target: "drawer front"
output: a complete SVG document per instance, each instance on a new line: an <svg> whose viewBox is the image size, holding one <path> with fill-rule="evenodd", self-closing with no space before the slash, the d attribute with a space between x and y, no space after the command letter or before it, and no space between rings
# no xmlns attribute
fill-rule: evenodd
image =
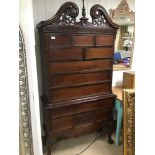
<svg viewBox="0 0 155 155"><path fill-rule="evenodd" d="M113 108L114 104L114 98L107 98L105 99L97 100L93 101L89 101L84 103L75 104L65 105L66 104L64 101L64 105L60 107L52 108L54 109L49 110L50 114L50 117L53 118L63 116L76 114L75 113L79 114L77 113L86 112L92 110L98 109L101 108Z"/></svg>
<svg viewBox="0 0 155 155"><path fill-rule="evenodd" d="M114 48L110 47L105 48L107 47L103 48L87 48L86 51L85 55L86 59L101 58L112 58L113 56L113 49Z"/></svg>
<svg viewBox="0 0 155 155"><path fill-rule="evenodd" d="M56 73L72 72L79 71L89 70L98 69L107 69L112 68L112 59L106 59L104 60L100 60L86 61L70 62L63 62L59 63L61 62L51 63L49 66L49 73L55 74Z"/></svg>
<svg viewBox="0 0 155 155"><path fill-rule="evenodd" d="M62 46L71 45L71 38L72 37L68 36L63 35L65 36L61 35L54 35L50 34L49 37L49 47L53 47L51 46L56 45Z"/></svg>
<svg viewBox="0 0 155 155"><path fill-rule="evenodd" d="M88 83L100 81L111 80L111 72L109 71L103 71L101 72L95 72L89 73L91 72L80 74L78 74L56 75L51 76L49 82L50 80L50 86L60 86L73 85L77 84Z"/></svg>
<svg viewBox="0 0 155 155"><path fill-rule="evenodd" d="M51 118L50 127L53 133L60 132L77 127L79 127L85 125L92 124L103 121L108 119L112 119L112 116L113 112L112 108L110 109L101 109L93 110L88 112L78 113L80 114L75 114L67 116L55 118Z"/></svg>
<svg viewBox="0 0 155 155"><path fill-rule="evenodd" d="M74 116L74 123L76 127L83 125L90 124L101 121L108 119L111 119L112 117L113 112L111 111L113 111L112 108L110 109L101 109L88 112L78 114Z"/></svg>
<svg viewBox="0 0 155 155"><path fill-rule="evenodd" d="M49 59L52 60L61 60L76 59L82 59L82 49L80 48L60 48L58 49L50 49L48 53L49 53Z"/></svg>
<svg viewBox="0 0 155 155"><path fill-rule="evenodd" d="M50 95L51 93L50 97L51 95L51 100L55 102L60 101L73 99L82 97L87 96L98 94L106 93L110 93L111 91L111 82L107 82L109 83L105 83L93 85L89 85L76 87L72 87L57 89L52 89Z"/></svg>
<svg viewBox="0 0 155 155"><path fill-rule="evenodd" d="M60 132L50 132L50 134L51 138L56 137L62 138L62 137L64 138L75 137L87 134L92 134L90 133L96 132L102 129L105 122L106 124L107 122L107 120L105 120L103 121L97 122L97 123L82 125L78 127L74 127L70 129Z"/></svg>
<svg viewBox="0 0 155 155"><path fill-rule="evenodd" d="M75 41L73 41L75 46L93 46L94 44L93 40L93 36L76 36L72 37L75 38L73 40Z"/></svg>
<svg viewBox="0 0 155 155"><path fill-rule="evenodd" d="M72 116L64 116L66 117L61 117L53 119L51 119L51 123L49 124L51 124L51 128L53 132L58 132L72 128Z"/></svg>
<svg viewBox="0 0 155 155"><path fill-rule="evenodd" d="M104 46L113 46L114 44L114 40L113 36L96 36L96 45L102 46L106 45Z"/></svg>

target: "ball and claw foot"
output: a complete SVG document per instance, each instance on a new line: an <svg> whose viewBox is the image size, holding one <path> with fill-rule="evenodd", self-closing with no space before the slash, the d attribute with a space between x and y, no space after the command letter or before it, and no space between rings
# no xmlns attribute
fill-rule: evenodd
<svg viewBox="0 0 155 155"><path fill-rule="evenodd" d="M115 143L114 142L111 138L110 136L108 139L108 143L111 144Z"/></svg>

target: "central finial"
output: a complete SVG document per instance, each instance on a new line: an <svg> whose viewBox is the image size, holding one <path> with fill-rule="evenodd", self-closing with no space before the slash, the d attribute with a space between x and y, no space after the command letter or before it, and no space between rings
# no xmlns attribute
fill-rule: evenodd
<svg viewBox="0 0 155 155"><path fill-rule="evenodd" d="M84 3L84 0L82 0L83 2L82 14L82 18L80 18L81 21L81 25L87 25L88 18L86 18L86 11Z"/></svg>
<svg viewBox="0 0 155 155"><path fill-rule="evenodd" d="M84 17L86 17L86 11L84 3L84 0L83 1L83 2L82 15Z"/></svg>

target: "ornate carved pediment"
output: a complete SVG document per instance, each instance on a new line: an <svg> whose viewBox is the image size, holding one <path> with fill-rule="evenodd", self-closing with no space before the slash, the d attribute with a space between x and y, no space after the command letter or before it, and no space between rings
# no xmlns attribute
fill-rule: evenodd
<svg viewBox="0 0 155 155"><path fill-rule="evenodd" d="M105 32L104 28L109 28L109 32L116 33L116 30L120 27L112 21L108 15L104 7L98 4L93 6L90 11L90 14L92 18L92 22L88 22L88 18L86 18L86 14L84 5L84 1L83 0L82 16L80 19L80 21L76 21L76 18L79 14L79 10L78 6L74 3L72 2L68 2L64 3L53 17L47 20L40 22L40 25L39 23L38 28L43 27L47 30L46 31L53 29L55 30L53 31L59 31L58 29L63 30L61 29L69 30L69 31L65 31L65 33L71 31L77 30L82 31L84 27L87 27L87 31L92 32L104 31ZM97 31L96 28L99 28ZM59 24L59 28L57 27ZM62 29L60 28L61 26L62 28Z"/></svg>

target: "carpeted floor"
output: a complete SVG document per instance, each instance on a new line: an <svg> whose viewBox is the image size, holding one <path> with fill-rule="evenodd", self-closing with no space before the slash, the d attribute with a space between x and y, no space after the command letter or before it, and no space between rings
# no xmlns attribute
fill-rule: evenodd
<svg viewBox="0 0 155 155"><path fill-rule="evenodd" d="M122 155L123 150L122 145L118 146L114 145L116 144L112 144L112 145L107 143L107 138L106 136L102 136L100 137L99 136L99 133L93 133L88 135L75 138L69 139L64 140L59 142L52 147L52 151L51 155L118 155ZM99 137L95 142L90 146L84 152L80 154L80 152L82 152L97 136L98 138ZM115 140L115 135L112 136L113 140ZM46 155L46 152L43 154Z"/></svg>

